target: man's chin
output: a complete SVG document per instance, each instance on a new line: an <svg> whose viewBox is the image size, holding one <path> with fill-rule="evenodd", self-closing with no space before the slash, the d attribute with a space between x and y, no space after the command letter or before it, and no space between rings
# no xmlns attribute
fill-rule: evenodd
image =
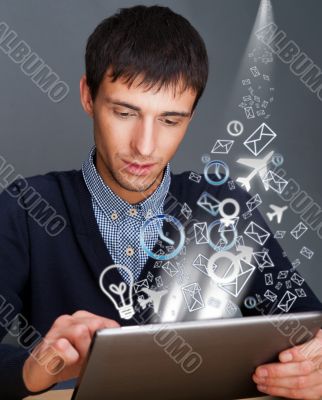
<svg viewBox="0 0 322 400"><path fill-rule="evenodd" d="M156 181L156 178L152 177L142 176L130 176L126 175L121 177L117 180L119 185L124 189L133 192L144 192L148 190L153 186Z"/></svg>

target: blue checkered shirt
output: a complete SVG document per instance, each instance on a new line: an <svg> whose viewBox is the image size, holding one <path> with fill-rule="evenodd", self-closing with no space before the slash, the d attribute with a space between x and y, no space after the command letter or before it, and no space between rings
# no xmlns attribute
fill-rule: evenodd
<svg viewBox="0 0 322 400"><path fill-rule="evenodd" d="M169 163L167 166L161 183L151 196L139 203L135 204L131 204L123 200L106 185L96 169L93 158L95 154L95 145L91 150L88 159L82 164L82 172L87 187L91 195L93 210L101 234L110 254L115 264L119 264L127 266L133 274L135 281L138 278L147 260L148 255L140 245L140 231L141 227L146 220L158 214L163 214L164 201L169 189L171 179ZM158 231L161 225L157 222L148 224L148 230L145 241L146 246L151 252L158 239ZM123 269L119 269L124 280L129 284L129 278Z"/></svg>

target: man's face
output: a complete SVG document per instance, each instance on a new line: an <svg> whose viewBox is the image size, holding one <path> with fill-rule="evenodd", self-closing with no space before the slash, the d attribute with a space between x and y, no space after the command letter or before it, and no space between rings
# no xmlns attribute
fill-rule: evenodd
<svg viewBox="0 0 322 400"><path fill-rule="evenodd" d="M134 82L130 88L120 79L112 83L107 74L100 86L97 96L92 105L92 113L94 125L94 134L97 151L97 163L101 169L100 174L112 180L123 189L133 192L143 192L152 187L158 177L162 176L163 169L175 153L184 136L191 119L191 112L197 93L187 90L181 94L178 89L174 95L173 87L156 92L155 88L147 91L143 86L137 87L138 80Z"/></svg>

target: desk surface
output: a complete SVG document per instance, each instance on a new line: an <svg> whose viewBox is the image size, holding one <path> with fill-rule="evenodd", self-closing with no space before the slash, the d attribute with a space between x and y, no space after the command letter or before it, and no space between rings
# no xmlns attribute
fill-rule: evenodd
<svg viewBox="0 0 322 400"><path fill-rule="evenodd" d="M51 391L43 394L41 395L29 397L25 398L25 400L70 400L73 392L73 390L54 390L56 391ZM271 397L258 397L260 398L256 398L248 399L248 400L264 400L275 399ZM243 399L246 400L247 400L247 399Z"/></svg>

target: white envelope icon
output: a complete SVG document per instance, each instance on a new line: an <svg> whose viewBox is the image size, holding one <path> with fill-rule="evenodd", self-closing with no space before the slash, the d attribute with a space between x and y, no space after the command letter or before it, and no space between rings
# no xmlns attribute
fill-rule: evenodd
<svg viewBox="0 0 322 400"><path fill-rule="evenodd" d="M162 261L156 261L154 264L154 268L161 268L162 265Z"/></svg>
<svg viewBox="0 0 322 400"><path fill-rule="evenodd" d="M231 149L233 144L234 144L234 140L217 140L212 150L211 149L211 153L220 154L228 154Z"/></svg>
<svg viewBox="0 0 322 400"><path fill-rule="evenodd" d="M283 239L286 233L286 231L282 231L278 230L278 232L277 230L274 236L274 238L279 239Z"/></svg>
<svg viewBox="0 0 322 400"><path fill-rule="evenodd" d="M209 243L208 236L208 234L207 223L205 222L201 223L195 223L194 226L194 231L196 244L202 244Z"/></svg>
<svg viewBox="0 0 322 400"><path fill-rule="evenodd" d="M253 253L253 255L255 259L258 266L258 268L261 272L266 268L274 267L274 264L269 255L267 251L262 251L264 252L257 252Z"/></svg>
<svg viewBox="0 0 322 400"><path fill-rule="evenodd" d="M182 287L182 292L187 306L190 312L196 311L200 309L204 308L204 302L201 293L201 289L198 283L193 283Z"/></svg>
<svg viewBox="0 0 322 400"><path fill-rule="evenodd" d="M193 266L194 267L204 274L208 276L208 272L207 268L208 262L208 258L201 254L199 254L195 259L192 264Z"/></svg>
<svg viewBox="0 0 322 400"><path fill-rule="evenodd" d="M301 222L290 232L293 237L297 240L309 229Z"/></svg>
<svg viewBox="0 0 322 400"><path fill-rule="evenodd" d="M245 234L246 235L256 242L261 245L264 245L265 243L268 239L270 235L270 233L252 221L247 227L244 232Z"/></svg>
<svg viewBox="0 0 322 400"><path fill-rule="evenodd" d="M286 270L282 270L284 271L279 271L277 278L278 279L286 279L288 275L288 272L290 271Z"/></svg>
<svg viewBox="0 0 322 400"><path fill-rule="evenodd" d="M197 202L197 206L198 205L206 211L213 216L216 216L219 212L219 208L220 202L215 198L207 192L203 192Z"/></svg>
<svg viewBox="0 0 322 400"><path fill-rule="evenodd" d="M183 214L187 220L188 219L191 217L192 211L188 204L186 203L185 202L182 206L181 210L181 214Z"/></svg>
<svg viewBox="0 0 322 400"><path fill-rule="evenodd" d="M294 273L291 277L290 279L295 283L300 286L304 283L304 278L299 275L300 274Z"/></svg>
<svg viewBox="0 0 322 400"><path fill-rule="evenodd" d="M294 303L297 298L297 296L291 292L290 291L286 291L284 295L278 304L277 307L281 309L282 311L287 312L288 312Z"/></svg>
<svg viewBox="0 0 322 400"><path fill-rule="evenodd" d="M169 261L167 261L162 267L162 268L170 277L174 277L179 271L177 267L172 263Z"/></svg>
<svg viewBox="0 0 322 400"><path fill-rule="evenodd" d="M313 251L304 246L303 246L301 250L300 249L300 254L305 257L309 259L311 259L313 257L314 253Z"/></svg>
<svg viewBox="0 0 322 400"><path fill-rule="evenodd" d="M292 261L292 265L293 269L297 268L301 263L299 259L294 259L296 260Z"/></svg>
<svg viewBox="0 0 322 400"><path fill-rule="evenodd" d="M233 232L236 230L239 219L239 217L235 217L233 218L221 218L220 222L221 220L220 226L218 230L218 232Z"/></svg>
<svg viewBox="0 0 322 400"><path fill-rule="evenodd" d="M192 171L191 173L190 171L189 180L195 181L194 182L198 183L200 182L202 177L201 175L196 173Z"/></svg>
<svg viewBox="0 0 322 400"><path fill-rule="evenodd" d="M270 170L262 177L262 181L266 190L270 188L276 192L280 194L283 192L288 183L288 181L287 181L278 175L274 172Z"/></svg>
<svg viewBox="0 0 322 400"><path fill-rule="evenodd" d="M307 296L304 290L302 289L304 288L296 288L295 291L298 297L307 297Z"/></svg>
<svg viewBox="0 0 322 400"><path fill-rule="evenodd" d="M245 147L246 147L256 156L257 156L275 139L276 135L268 126L266 123L262 123L247 139L244 143Z"/></svg>
<svg viewBox="0 0 322 400"><path fill-rule="evenodd" d="M269 289L264 293L264 297L265 297L271 301L272 302L273 302L277 299L277 295L270 290Z"/></svg>
<svg viewBox="0 0 322 400"><path fill-rule="evenodd" d="M136 293L140 292L143 288L149 288L149 284L147 279L142 279L144 280L139 281L135 283L134 283L133 287L135 292Z"/></svg>
<svg viewBox="0 0 322 400"><path fill-rule="evenodd" d="M239 270L237 274L233 280L229 282L222 283L218 283L217 286L228 293L235 297L239 295L254 272L256 267L248 263L244 260L240 258L241 259L234 261L239 263ZM233 262L227 270L225 274L229 276L231 273L231 269L235 267Z"/></svg>
<svg viewBox="0 0 322 400"><path fill-rule="evenodd" d="M288 281L285 281L285 285L287 289L291 289L292 288L292 284L290 280L286 280Z"/></svg>
<svg viewBox="0 0 322 400"><path fill-rule="evenodd" d="M271 273L268 273L264 275L265 279L265 285L273 285L273 277Z"/></svg>
<svg viewBox="0 0 322 400"><path fill-rule="evenodd" d="M250 212L257 208L262 203L261 196L260 198L259 194L255 194L253 197L246 202L247 207Z"/></svg>
<svg viewBox="0 0 322 400"><path fill-rule="evenodd" d="M258 66L253 66L255 67L251 67L250 70L253 76L256 77L260 75L260 73L257 67Z"/></svg>
<svg viewBox="0 0 322 400"><path fill-rule="evenodd" d="M247 119L250 119L255 118L255 115L252 107L246 107L244 108L245 114Z"/></svg>

